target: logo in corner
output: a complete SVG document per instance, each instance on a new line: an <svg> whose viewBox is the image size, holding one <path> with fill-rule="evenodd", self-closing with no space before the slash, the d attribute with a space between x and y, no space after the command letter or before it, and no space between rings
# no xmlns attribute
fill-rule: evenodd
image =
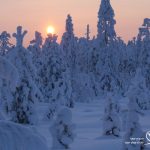
<svg viewBox="0 0 150 150"><path fill-rule="evenodd" d="M149 145L150 143L150 131L148 131L147 133L146 131L146 135L147 143L144 145Z"/></svg>

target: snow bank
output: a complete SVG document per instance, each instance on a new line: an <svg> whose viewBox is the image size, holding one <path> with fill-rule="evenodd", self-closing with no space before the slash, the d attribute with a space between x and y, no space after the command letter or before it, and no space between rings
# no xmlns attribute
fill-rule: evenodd
<svg viewBox="0 0 150 150"><path fill-rule="evenodd" d="M47 147L45 142L43 138L39 135L38 134L37 132L30 129L26 127L13 123L6 121L0 121L0 150L48 150L48 147Z"/></svg>

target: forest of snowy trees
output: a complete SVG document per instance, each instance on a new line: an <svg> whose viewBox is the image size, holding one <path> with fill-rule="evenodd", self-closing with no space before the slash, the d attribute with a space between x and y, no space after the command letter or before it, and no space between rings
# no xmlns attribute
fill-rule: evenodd
<svg viewBox="0 0 150 150"><path fill-rule="evenodd" d="M0 146L1 150L15 150L1 144L3 134L1 130L8 130L7 125L11 126L15 130L24 130L18 128L25 128L26 134L34 131L28 131L24 125L34 126L44 121L51 122L50 133L53 138L52 148L68 149L76 136L74 132L75 126L72 122L72 114L71 110L76 107L76 103L90 103L97 99L105 99L105 104L103 120L103 135L108 136L120 137L121 127L119 99L127 97L129 101L127 108L127 116L125 132L123 139L125 141L129 139L135 135L139 137L143 137L143 132L137 119L142 115L144 110L150 110L150 36L150 18L145 18L139 29L139 34L126 44L117 34L115 30L115 14L109 0L102 0L98 13L97 36L90 38L90 25L87 25L86 32L86 37L77 37L74 32L73 19L69 13L66 19L66 27L60 43L57 42L57 35L53 34L48 34L45 40L37 30L35 36L26 49L23 45L24 38L28 32L18 25L16 32L11 36L7 31L3 31L0 35L0 121ZM123 150L145 150L144 144L133 146L123 144ZM37 107L40 104L46 104L47 106L44 111L43 116L39 118ZM41 140L37 138L37 144L42 143L43 147L38 146L38 150L46 150L47 148ZM9 43L11 38L15 38L16 44ZM26 147L26 150L36 150L30 148Z"/></svg>

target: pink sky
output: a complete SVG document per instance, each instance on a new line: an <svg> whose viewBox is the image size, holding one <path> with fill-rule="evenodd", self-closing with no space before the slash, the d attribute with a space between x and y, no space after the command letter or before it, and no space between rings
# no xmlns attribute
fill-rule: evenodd
<svg viewBox="0 0 150 150"><path fill-rule="evenodd" d="M1 19L0 28L0 32L6 30L11 33L15 31L17 25L22 25L26 29L27 29L29 33L26 37L26 43L32 39L34 35L34 31L37 30L42 33L43 37L47 36L46 35L46 29L48 25L53 25L56 30L56 34L58 34L60 39L65 27L65 20L68 13L72 15L74 24L75 34L78 36L84 36L87 24L90 24L91 30L91 36L96 35L97 29L97 14L100 4L100 0L0 0L0 21ZM114 9L116 15L115 18L117 22L116 27L117 34L123 38L126 41L137 35L139 26L141 26L143 19L150 16L150 0L111 0L111 3Z"/></svg>

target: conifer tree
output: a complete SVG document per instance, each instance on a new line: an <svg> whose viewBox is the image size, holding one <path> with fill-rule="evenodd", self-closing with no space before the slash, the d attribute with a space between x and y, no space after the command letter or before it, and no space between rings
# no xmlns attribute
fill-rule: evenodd
<svg viewBox="0 0 150 150"><path fill-rule="evenodd" d="M17 69L19 73L20 79L20 83L15 92L14 93L14 99L12 109L12 121L23 124L35 124L37 121L37 116L36 112L35 103L38 101L39 97L37 90L37 88L34 81L35 71L34 65L33 65L31 56L27 49L26 50L23 46L23 41L25 34L26 36L27 31L23 31L22 33L22 27L20 26L17 27L17 32L12 35L16 38L16 47L9 53L8 58Z"/></svg>
<svg viewBox="0 0 150 150"><path fill-rule="evenodd" d="M14 100L13 93L15 92L17 85L18 87L19 81L19 77L17 69L9 62L6 58L0 57L0 68L1 72L0 77L0 106L3 114L4 113L9 119L9 117L11 113L12 104Z"/></svg>
<svg viewBox="0 0 150 150"><path fill-rule="evenodd" d="M74 131L75 126L72 122L72 115L71 111L67 108L62 108L64 109L61 109L57 116L57 117L54 122L50 129L52 136L53 140L53 144L52 148L55 149L69 149L70 144L74 141L75 136Z"/></svg>
<svg viewBox="0 0 150 150"><path fill-rule="evenodd" d="M139 107L136 102L136 99L133 97L135 96L134 93L131 95L129 95L128 113L128 117L127 121L126 132L124 138L123 150L144 150L145 148L144 144L144 140L140 140L138 141L142 143L140 144L125 144L125 142L134 142L130 139L135 138L144 139L144 135L145 136L141 128L141 126L139 122Z"/></svg>
<svg viewBox="0 0 150 150"><path fill-rule="evenodd" d="M42 45L42 39L41 32L40 34L37 30L35 33L35 40L34 38L31 42L30 40L30 44L28 48L29 50L32 54L32 58L33 62L38 70L39 66L40 68L41 62L41 57L42 53L41 55L42 51L41 47Z"/></svg>
<svg viewBox="0 0 150 150"><path fill-rule="evenodd" d="M77 44L77 39L74 35L74 31L73 26L72 19L70 15L68 15L66 21L66 30L62 37L61 46L65 55L66 63L68 68L68 72L70 72L70 77L72 89L73 92L71 97L72 101L71 99L72 102L75 101L76 97L75 95L76 91L76 82L75 84L76 80L75 76L76 70L76 60ZM73 107L72 105L71 107Z"/></svg>
<svg viewBox="0 0 150 150"><path fill-rule="evenodd" d="M104 111L103 126L103 134L108 136L111 135L118 137L120 136L120 119L118 115L119 109L118 103L117 103L116 99L111 98L114 96L111 94L110 94L107 99L106 105Z"/></svg>
<svg viewBox="0 0 150 150"><path fill-rule="evenodd" d="M97 24L98 29L98 33L97 37L99 41L100 41L103 46L104 44L104 46L108 44L116 39L116 33L114 27L114 26L116 23L115 18L114 20L115 13L114 15L114 11L110 3L110 0L102 0L101 3L100 8L98 14L98 26Z"/></svg>
<svg viewBox="0 0 150 150"><path fill-rule="evenodd" d="M69 107L73 105L70 97L71 97L71 84L69 79L68 76L69 75L66 69L66 66L64 62L63 64L63 58L62 51L60 47L56 41L57 41L57 36L55 35L49 34L45 41L44 45L43 46L43 64L41 72L42 82L42 86L41 90L44 96L46 101L49 102L49 107L46 113L44 118L51 119L53 118L57 111L60 105L66 105Z"/></svg>

